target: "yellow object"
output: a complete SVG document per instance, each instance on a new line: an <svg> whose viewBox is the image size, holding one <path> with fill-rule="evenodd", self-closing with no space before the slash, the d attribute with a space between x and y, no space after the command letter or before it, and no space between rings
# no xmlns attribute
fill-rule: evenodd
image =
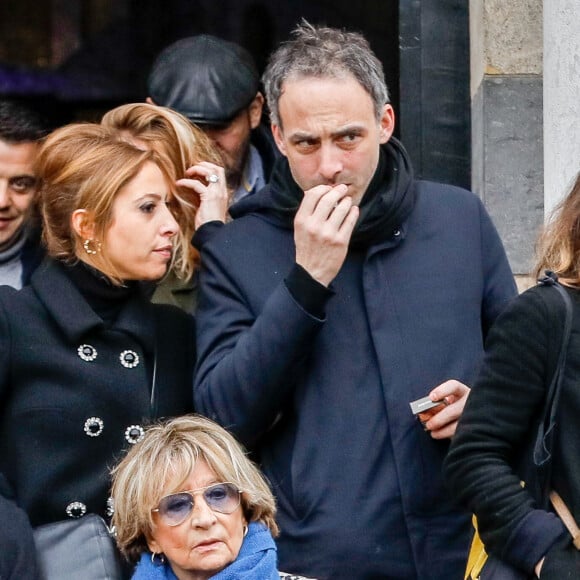
<svg viewBox="0 0 580 580"><path fill-rule="evenodd" d="M485 550L484 545L478 533L477 526L477 521L475 516L473 516L472 521L475 531L469 552L465 575L464 580L477 580L486 561L488 556Z"/></svg>

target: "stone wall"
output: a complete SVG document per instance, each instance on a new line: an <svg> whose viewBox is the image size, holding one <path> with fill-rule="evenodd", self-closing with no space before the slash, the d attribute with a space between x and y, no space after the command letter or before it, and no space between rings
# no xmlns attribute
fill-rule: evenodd
<svg viewBox="0 0 580 580"><path fill-rule="evenodd" d="M526 275L532 266L535 239L543 221L544 198L543 193L543 63L542 0L470 0L472 131L472 188L481 196L493 219L504 242L515 275Z"/></svg>
<svg viewBox="0 0 580 580"><path fill-rule="evenodd" d="M580 0L549 0L544 3L544 114L545 206L547 215L559 200L567 193L580 167L580 28L578 24L580 19Z"/></svg>

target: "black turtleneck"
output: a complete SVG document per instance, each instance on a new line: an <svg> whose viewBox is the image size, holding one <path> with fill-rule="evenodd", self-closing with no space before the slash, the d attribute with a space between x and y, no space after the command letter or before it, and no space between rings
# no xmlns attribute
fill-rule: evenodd
<svg viewBox="0 0 580 580"><path fill-rule="evenodd" d="M140 291L140 283L136 281L130 281L121 286L115 285L110 281L106 275L82 261L78 261L75 265L65 267L65 271L92 309L104 322L108 327L114 323L120 311L126 303L128 299Z"/></svg>

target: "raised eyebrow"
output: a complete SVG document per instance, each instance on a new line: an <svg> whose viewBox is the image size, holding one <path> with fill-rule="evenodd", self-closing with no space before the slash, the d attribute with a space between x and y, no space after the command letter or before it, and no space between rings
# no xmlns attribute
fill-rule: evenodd
<svg viewBox="0 0 580 580"><path fill-rule="evenodd" d="M297 143L303 141L315 142L319 141L319 138L311 134L301 133L296 133L290 136L290 141L293 143Z"/></svg>
<svg viewBox="0 0 580 580"><path fill-rule="evenodd" d="M338 138L350 135L359 135L364 133L365 129L361 126L355 125L356 126L351 126L343 128L332 133L332 138Z"/></svg>

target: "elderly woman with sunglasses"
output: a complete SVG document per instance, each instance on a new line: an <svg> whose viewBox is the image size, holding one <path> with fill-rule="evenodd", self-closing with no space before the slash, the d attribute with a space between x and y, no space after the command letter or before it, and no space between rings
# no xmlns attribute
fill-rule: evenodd
<svg viewBox="0 0 580 580"><path fill-rule="evenodd" d="M141 441L135 445L113 471L112 495L115 503L114 525L119 549L129 561L138 563L132 580L272 580L300 578L277 572L276 549L273 537L279 532L275 520L275 500L264 478L231 435L215 423L202 417L190 415L151 426Z"/></svg>

